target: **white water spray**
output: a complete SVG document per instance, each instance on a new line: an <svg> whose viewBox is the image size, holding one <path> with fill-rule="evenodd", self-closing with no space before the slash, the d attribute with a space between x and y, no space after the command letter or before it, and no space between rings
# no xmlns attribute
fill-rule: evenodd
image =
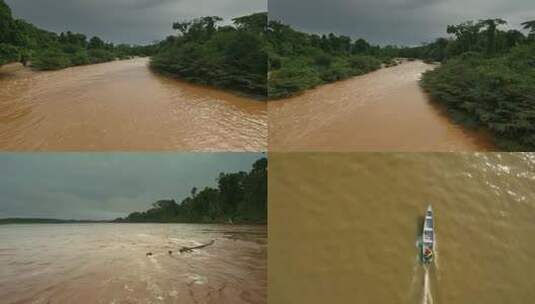
<svg viewBox="0 0 535 304"><path fill-rule="evenodd" d="M433 304L433 298L430 284L430 280L429 267L425 266L424 266L424 272L425 270L424 278L423 295L421 304Z"/></svg>

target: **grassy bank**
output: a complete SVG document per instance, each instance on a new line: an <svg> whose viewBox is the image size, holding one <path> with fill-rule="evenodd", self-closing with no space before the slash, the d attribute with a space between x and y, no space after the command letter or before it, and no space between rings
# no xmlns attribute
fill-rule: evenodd
<svg viewBox="0 0 535 304"><path fill-rule="evenodd" d="M159 44L157 53L151 57L151 68L158 72L192 82L240 92L260 98L265 99L267 92L266 82L267 74L267 61L265 31L267 20L267 13L257 13L251 15L233 19L233 25L217 26L222 19L218 17L204 17L189 21L174 23L173 28L179 32L176 36L171 36Z"/></svg>
<svg viewBox="0 0 535 304"><path fill-rule="evenodd" d="M436 43L422 48L418 51L424 51L435 50L435 54L441 54L442 63L440 67L423 75L421 86L432 96L433 100L444 104L454 120L468 127L482 127L491 131L500 150L515 151L535 151L535 40L533 35L527 37L515 30L501 31L487 21L478 22L470 22L448 27L448 32L455 34L455 38L440 40L440 48ZM474 33L470 40L464 36L468 32Z"/></svg>

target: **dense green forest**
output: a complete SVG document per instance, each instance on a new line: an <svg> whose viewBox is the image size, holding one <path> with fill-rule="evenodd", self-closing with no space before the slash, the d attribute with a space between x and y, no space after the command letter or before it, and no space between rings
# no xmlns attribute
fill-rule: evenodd
<svg viewBox="0 0 535 304"><path fill-rule="evenodd" d="M189 21L177 22L173 24L173 28L179 33L175 36L171 36L159 44L158 51L151 59L151 67L155 70L173 76L193 82L238 91L265 98L267 94L266 82L267 74L267 60L265 31L267 23L267 13L258 13L233 19L233 25L217 26L223 19L214 16L204 17Z"/></svg>
<svg viewBox="0 0 535 304"><path fill-rule="evenodd" d="M426 60L443 62L435 70L425 73L421 82L424 89L432 96L433 100L444 104L451 115L458 122L471 127L483 127L489 130L495 135L498 148L502 150L519 151L535 151L535 21L526 22L521 25L530 32L526 36L520 31L511 29L506 31L499 28L507 23L501 19L488 19L490 20L470 21L457 25L449 25L446 32L454 36L450 38L441 38L432 43L420 47L401 50L401 56L414 57Z"/></svg>
<svg viewBox="0 0 535 304"><path fill-rule="evenodd" d="M58 34L43 30L23 20L13 18L11 10L4 0L0 0L0 65L15 62L20 62L24 64L31 62L32 68L40 70L54 70L61 69L71 66L99 63L136 56L148 56L154 52L156 46L133 46L124 44L116 45L104 41L98 37L93 37L89 39L84 34L68 32Z"/></svg>
<svg viewBox="0 0 535 304"><path fill-rule="evenodd" d="M332 82L367 73L380 68L382 63L388 66L394 64L393 59L398 55L399 49L392 46L380 47L369 43L363 39L354 40L346 36L338 36L332 33L327 35L310 34L297 31L289 26L276 21L271 20L267 29L268 41L269 97L273 99L291 96L321 84Z"/></svg>
<svg viewBox="0 0 535 304"><path fill-rule="evenodd" d="M249 172L221 173L217 179L217 188L206 187L201 190L193 188L189 196L178 203L174 200L161 200L154 203L151 209L143 212L133 212L125 218L116 219L115 222L146 222L221 223L225 222L242 223L266 223L267 219L267 158L262 158L255 162Z"/></svg>

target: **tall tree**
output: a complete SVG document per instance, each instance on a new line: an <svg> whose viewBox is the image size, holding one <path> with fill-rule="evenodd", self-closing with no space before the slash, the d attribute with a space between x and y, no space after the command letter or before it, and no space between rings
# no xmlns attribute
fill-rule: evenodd
<svg viewBox="0 0 535 304"><path fill-rule="evenodd" d="M3 1L5 0L0 0L0 43L7 43L11 42L11 38L12 24L13 22L11 10L8 5Z"/></svg>
<svg viewBox="0 0 535 304"><path fill-rule="evenodd" d="M481 23L476 23L472 21L468 21L457 25L447 25L447 33L455 35L459 44L461 48L462 52L474 51L476 49L476 45L480 31L483 26Z"/></svg>
<svg viewBox="0 0 535 304"><path fill-rule="evenodd" d="M101 39L98 37L96 36L91 38L88 45L88 49L104 49L105 47L105 42Z"/></svg>
<svg viewBox="0 0 535 304"><path fill-rule="evenodd" d="M522 25L524 29L529 30L529 38L535 40L535 20L530 20L532 21L527 21L520 24Z"/></svg>
<svg viewBox="0 0 535 304"><path fill-rule="evenodd" d="M497 28L499 25L503 25L507 23L505 20L498 18L493 18L495 19L490 19L480 20L478 24L482 27L480 28L486 28L485 32L486 32L487 41L486 42L487 44L486 51L488 55L494 55L496 52L497 47L496 38L497 32Z"/></svg>

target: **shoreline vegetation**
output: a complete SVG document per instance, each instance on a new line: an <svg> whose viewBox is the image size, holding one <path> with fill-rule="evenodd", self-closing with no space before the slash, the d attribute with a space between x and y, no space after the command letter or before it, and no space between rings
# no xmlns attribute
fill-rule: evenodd
<svg viewBox="0 0 535 304"><path fill-rule="evenodd" d="M412 56L428 61L438 61L442 64L435 69L424 74L420 83L423 89L431 96L432 100L445 106L448 112L455 122L470 128L482 128L491 132L499 149L509 151L535 151L535 20L522 23L524 29L530 30L527 36L518 30L502 30L498 27L507 23L503 19L488 19L488 20L470 21L455 25L448 26L447 33L452 34L453 38L440 38L428 45L408 50Z"/></svg>
<svg viewBox="0 0 535 304"><path fill-rule="evenodd" d="M113 61L117 59L128 59L134 57L145 57L151 55L155 50L155 45L142 46L123 44L115 45L95 36L89 39L84 34L67 31L58 34L41 29L21 19L13 18L11 10L4 0L0 0L0 65L19 62L26 66L30 65L32 69L41 71L52 70L58 70L74 66L93 64Z"/></svg>
<svg viewBox="0 0 535 304"><path fill-rule="evenodd" d="M156 51L151 58L150 66L154 70L162 74L202 85L209 85L214 87L248 95L257 99L266 99L267 93L267 60L265 31L267 22L267 13L262 12L232 19L233 25L217 26L223 19L216 16L203 17L187 21L180 21L173 24L173 28L179 33L175 36L170 36L165 40L159 43Z"/></svg>
<svg viewBox="0 0 535 304"><path fill-rule="evenodd" d="M179 33L168 37L164 40L147 45L113 44L95 36L89 39L86 35L69 31L58 34L41 29L21 19L15 19L9 7L4 0L0 0L0 65L19 62L38 71L59 70L75 66L101 63L138 57L151 57L150 68L154 71L168 77L176 78L193 83L210 86L265 101L267 94L267 60L265 30L267 23L267 12L262 12L232 19L232 25L218 25L223 19L216 16L201 17L188 21L173 22L173 28Z"/></svg>
<svg viewBox="0 0 535 304"><path fill-rule="evenodd" d="M294 96L317 86L365 74L379 69L383 66L391 66L396 65L397 49L392 46L381 47L372 45L364 39L353 40L346 36L338 36L332 33L327 35L310 34L298 31L289 26L277 21L270 20L267 31L268 41L268 98L274 100Z"/></svg>
<svg viewBox="0 0 535 304"><path fill-rule="evenodd" d="M346 36L309 34L297 31L277 21L270 21L268 29L269 57L268 97L273 100L294 96L317 86L365 74L386 67L394 66L399 63L398 58L404 58L410 61L418 59L428 63L441 63L434 69L423 74L420 85L429 95L432 101L445 106L446 111L453 121L469 128L481 128L490 132L498 148L508 151L535 151L535 20L522 23L523 29L529 31L527 35L516 29L501 30L507 22L500 18L466 22L446 27L450 38L438 38L434 42L415 47L375 46L362 39L355 40Z"/></svg>
<svg viewBox="0 0 535 304"><path fill-rule="evenodd" d="M192 189L190 195L178 203L174 200L160 200L152 204L152 208L146 211L134 212L123 218L118 218L114 220L74 220L39 218L12 218L0 219L0 224L50 224L105 223L187 223L210 224L267 224L267 158L261 158L255 162L249 172L222 173L217 177L217 188L206 187L200 191L196 188Z"/></svg>

